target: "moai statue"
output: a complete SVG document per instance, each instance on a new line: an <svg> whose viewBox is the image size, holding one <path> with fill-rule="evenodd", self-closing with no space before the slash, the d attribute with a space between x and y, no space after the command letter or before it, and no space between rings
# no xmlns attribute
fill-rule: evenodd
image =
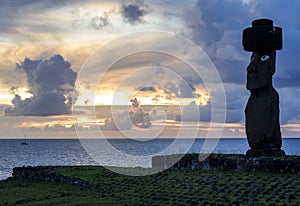
<svg viewBox="0 0 300 206"><path fill-rule="evenodd" d="M268 19L259 19L252 22L252 27L248 28L243 31L243 44L244 50L252 52L251 61L247 68L247 89L250 90L251 94L245 110L246 120L246 130L247 138L250 148L247 152L246 155L250 157L265 156L278 156L285 155L284 151L281 150L282 142L279 118L279 96L272 84L272 77L275 73L276 55L276 50L282 50L282 28L273 26L273 21Z"/></svg>

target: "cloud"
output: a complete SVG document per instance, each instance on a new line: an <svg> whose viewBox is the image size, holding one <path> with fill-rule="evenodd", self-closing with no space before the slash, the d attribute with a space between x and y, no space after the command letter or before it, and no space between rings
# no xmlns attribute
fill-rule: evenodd
<svg viewBox="0 0 300 206"><path fill-rule="evenodd" d="M239 123L244 122L244 116L245 118L244 110L248 99L250 94L245 88L243 85L228 84L224 84L225 92L227 101L226 116L226 122L229 123Z"/></svg>
<svg viewBox="0 0 300 206"><path fill-rule="evenodd" d="M65 3L65 1L54 0L50 1L46 0L16 0L12 1L2 0L0 2L2 6L18 7L27 6L31 5L36 4L44 5L44 7L48 7L53 6L51 7L56 7Z"/></svg>
<svg viewBox="0 0 300 206"><path fill-rule="evenodd" d="M226 101L226 111L222 110L221 101L219 98L221 91L212 91L209 98L205 104L199 104L195 101L191 101L190 105L183 106L181 111L175 111L173 116L175 121L183 121L198 122L196 121L211 122L212 120L212 109L214 109L214 117L216 121L224 120L219 116L226 112L225 123L242 123L244 119L244 109L247 101L247 97L249 96L248 92L243 86L232 84L224 84L225 94L227 98ZM212 108L211 101L214 100L214 108Z"/></svg>
<svg viewBox="0 0 300 206"><path fill-rule="evenodd" d="M135 98L130 100L131 105L130 107L130 111L124 111L116 112L111 119L106 119L104 125L100 127L101 129L106 130L117 130L115 131L123 130L127 130L133 128L131 127L144 128L150 128L152 124L150 120L150 118L149 113L144 111L142 107L140 106L140 102Z"/></svg>
<svg viewBox="0 0 300 206"><path fill-rule="evenodd" d="M5 109L5 115L10 116L49 116L54 115L69 114L72 106L72 100L73 90L77 76L77 73L72 70L70 63L64 60L62 56L56 55L46 60L33 60L26 58L21 64L17 64L16 70L21 70L26 74L29 91L32 95L32 97L22 100L20 95L16 94L14 99L12 100L13 106Z"/></svg>
<svg viewBox="0 0 300 206"><path fill-rule="evenodd" d="M178 121L191 122L195 122L200 121L199 110L199 106L193 101L188 105L183 107L182 110L181 114L177 114L175 117L175 120Z"/></svg>
<svg viewBox="0 0 300 206"><path fill-rule="evenodd" d="M243 51L241 43L242 30L251 25L251 21L258 18L269 18L273 19L275 24L283 27L284 37L284 50L278 56L277 69L279 75L274 77L278 82L279 87L291 86L290 82L296 83L300 75L300 71L296 68L300 63L298 56L298 50L300 43L297 39L299 35L300 25L296 19L300 19L300 13L297 11L300 6L300 2L296 0L289 1L289 4L279 0L263 0L249 1L247 4L242 1L232 0L212 0L208 1L202 0L197 0L194 5L183 10L183 18L187 29L185 33L206 51L218 69L224 82L240 84L244 84L244 78L246 67L249 63L250 53Z"/></svg>
<svg viewBox="0 0 300 206"><path fill-rule="evenodd" d="M300 71L298 67L300 64L299 54L300 42L298 38L300 34L300 24L298 20L300 17L299 9L300 5L300 1L292 0L287 4L283 1L279 0L253 0L249 1L225 0L198 0L191 6L189 6L183 10L183 18L186 29L184 33L196 43L201 46L211 59L215 65L225 85L227 101L227 122L241 122L244 118L244 108L250 93L246 94L245 83L246 68L250 60L250 52L244 52L241 44L242 32L243 29L250 26L252 20L260 18L269 18L274 20L274 25L283 27L283 34L284 46L283 50L277 53L276 73L273 78L275 87L280 91L286 92L280 92L281 110L281 122L286 123L290 121L294 121L300 117L300 112L292 102L298 102L298 97L300 82Z"/></svg>
<svg viewBox="0 0 300 206"><path fill-rule="evenodd" d="M242 51L241 44L241 30L251 23L251 17L248 6L242 3L242 1L231 1L215 0L209 1L197 0L193 6L186 8L183 12L183 18L187 28L186 34L192 38L194 42L201 46L213 61L219 71L224 82L229 82L241 84L244 77L245 70L241 69L247 65L247 53Z"/></svg>
<svg viewBox="0 0 300 206"><path fill-rule="evenodd" d="M136 89L137 92L132 96L132 98L145 99L152 100L150 101L154 104L165 104L166 102L170 103L174 103L176 102L176 98L175 94L171 93L166 86L165 88L163 87L158 86L157 87L158 83L152 82L153 85L151 86L138 86Z"/></svg>
<svg viewBox="0 0 300 206"><path fill-rule="evenodd" d="M298 119L299 122L300 116L300 106L299 108L300 100L300 88L292 88L294 89L286 88L282 88L278 90L278 92L280 96L280 119L282 124L292 123L295 121L296 123Z"/></svg>
<svg viewBox="0 0 300 206"><path fill-rule="evenodd" d="M24 28L25 27L39 27L41 22L37 21L37 15L50 10L57 8L63 7L67 2L63 0L62 1L54 0L50 1L44 0L13 0L15 1L0 0L0 33L9 33L13 35L21 30L20 25ZM48 32L51 27L48 21L48 24L42 26L43 29L47 28ZM56 26L52 32L60 28ZM42 14L40 17L44 17Z"/></svg>
<svg viewBox="0 0 300 206"><path fill-rule="evenodd" d="M78 8L75 8L71 9L70 14L72 19L72 23L73 27L85 28L97 30L103 30L105 29L109 31L111 30L113 25L111 20L112 16L116 14L117 12L115 8L107 9L103 11L99 9L95 11L95 9L86 9L82 6L78 6Z"/></svg>
<svg viewBox="0 0 300 206"><path fill-rule="evenodd" d="M120 112L114 115L114 120L113 118L109 119L106 119L104 125L102 126L100 126L101 130L112 130L116 131L125 130L131 129L133 125L132 124L129 120L128 122L128 112Z"/></svg>
<svg viewBox="0 0 300 206"><path fill-rule="evenodd" d="M122 1L120 13L124 20L124 21L129 23L132 24L140 23L144 21L143 18L145 15L149 13L149 6L142 0L134 0L136 1L131 1L123 3L123 1Z"/></svg>
<svg viewBox="0 0 300 206"><path fill-rule="evenodd" d="M69 127L67 127L63 125L57 124L53 124L55 125L47 125L42 129L45 131L75 131L75 126L73 125Z"/></svg>
<svg viewBox="0 0 300 206"><path fill-rule="evenodd" d="M106 16L93 17L90 22L90 27L96 29L96 30L100 30L110 25L111 25L110 18L109 20L108 16L104 15Z"/></svg>
<svg viewBox="0 0 300 206"><path fill-rule="evenodd" d="M146 86L138 88L139 91L144 92L156 92L157 90L155 86Z"/></svg>

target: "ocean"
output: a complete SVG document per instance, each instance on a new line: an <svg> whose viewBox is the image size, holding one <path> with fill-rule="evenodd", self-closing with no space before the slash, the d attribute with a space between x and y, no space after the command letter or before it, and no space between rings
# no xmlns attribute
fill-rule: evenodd
<svg viewBox="0 0 300 206"><path fill-rule="evenodd" d="M29 166L44 166L49 165L53 166L62 165L99 165L83 147L79 139L28 139L28 145L22 145L22 139L0 139L0 180L4 180L12 175L12 170L14 167ZM110 139L109 142L112 146L123 153L129 154L135 156L154 156L168 148L174 141L174 139L155 139L147 141L142 141L127 139ZM213 151L215 153L245 154L248 149L248 144L245 138L220 139L220 140ZM101 165L111 166L134 167L132 166L151 167L151 158L145 159L145 161L129 164L125 161L113 161L111 155L101 155ZM300 155L300 138L284 138L282 149L289 155ZM188 153L199 153L204 143L204 139L196 139L189 150ZM182 153L182 148L177 144L170 153ZM101 140L87 140L93 145L101 144ZM182 140L183 144L186 140ZM94 149L97 150L96 146Z"/></svg>

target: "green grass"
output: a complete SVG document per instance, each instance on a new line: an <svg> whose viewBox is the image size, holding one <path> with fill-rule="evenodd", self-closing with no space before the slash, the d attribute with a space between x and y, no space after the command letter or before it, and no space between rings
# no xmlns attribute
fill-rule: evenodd
<svg viewBox="0 0 300 206"><path fill-rule="evenodd" d="M113 202L113 200L105 198L100 197L97 193L90 189L73 185L57 183L41 181L35 181L16 179L10 179L0 183L0 205L34 205L38 206L43 205L106 205Z"/></svg>
<svg viewBox="0 0 300 206"><path fill-rule="evenodd" d="M94 188L87 188L74 185L40 181L34 181L15 179L10 179L0 183L0 205L268 205L272 204L279 205L300 205L300 179L299 175L293 174L281 174L262 172L207 171L199 170L168 170L154 175L138 177L127 176L114 173L102 167L90 167L55 167L55 170L65 175L82 179L88 181L94 185Z"/></svg>

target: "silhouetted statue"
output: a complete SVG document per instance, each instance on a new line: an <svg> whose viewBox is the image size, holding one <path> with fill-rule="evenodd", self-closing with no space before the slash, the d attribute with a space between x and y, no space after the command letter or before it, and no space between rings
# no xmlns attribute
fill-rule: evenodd
<svg viewBox="0 0 300 206"><path fill-rule="evenodd" d="M247 151L247 156L276 156L285 155L284 151L281 150L282 142L279 119L279 96L272 84L272 77L275 73L276 51L282 49L282 32L281 28L273 26L273 21L268 19L260 19L252 22L252 27L244 30L243 35L243 45L245 50L253 52L252 54L250 63L247 68L247 89L250 90L251 94L245 110L246 118L246 132L249 145L251 149Z"/></svg>

